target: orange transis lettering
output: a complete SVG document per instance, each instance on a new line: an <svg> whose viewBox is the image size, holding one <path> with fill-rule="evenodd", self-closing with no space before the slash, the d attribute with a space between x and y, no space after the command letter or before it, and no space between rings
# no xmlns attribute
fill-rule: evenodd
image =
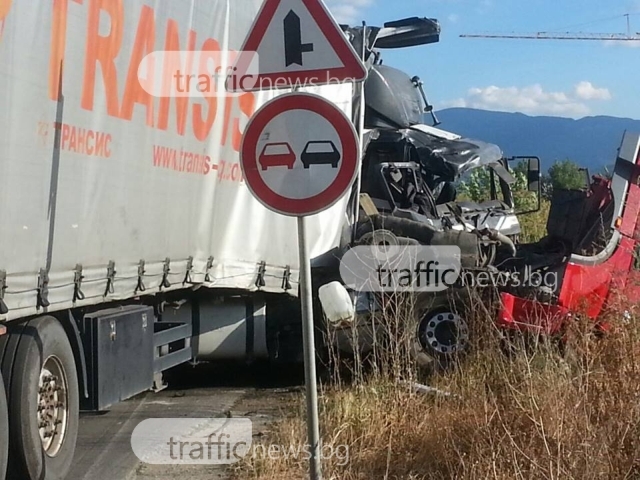
<svg viewBox="0 0 640 480"><path fill-rule="evenodd" d="M134 107L136 103L146 106L146 122L148 126L153 127L154 121L154 100L151 94L146 91L141 85L138 76L138 69L145 56L154 51L155 35L155 23L154 12L152 8L145 5L142 9L126 82L124 95L122 105L121 118L128 120L132 119ZM153 82L154 68L153 62L149 62L147 69L147 81Z"/></svg>
<svg viewBox="0 0 640 480"><path fill-rule="evenodd" d="M163 70L163 95L160 100L159 115L157 127L167 131L171 98L166 94L173 90L171 86L175 79L176 73L187 74L187 75L192 73L191 65L193 61L193 56L191 53L186 60L186 66L182 66L176 62L166 61ZM180 135L184 135L189 104L188 98L184 96L173 95L175 99L177 126L177 130ZM181 50L180 45L178 25L174 20L168 20L165 46L164 50L168 52ZM188 39L188 44L187 51L192 52L195 50L196 37L196 32L190 29ZM175 59L175 55L169 55L168 59Z"/></svg>
<svg viewBox="0 0 640 480"><path fill-rule="evenodd" d="M208 112L206 120L203 119L203 105L197 103L193 105L193 124L194 134L197 139L201 141L205 141L209 134L215 120L217 112L217 98L215 92L210 92L205 98L208 105ZM207 39L203 45L201 54L199 72L207 72L207 63L209 59L214 59L214 65L219 65L220 53L220 45L215 39Z"/></svg>
<svg viewBox="0 0 640 480"><path fill-rule="evenodd" d="M229 129L231 126L231 133L232 147L235 151L239 151L241 146L242 134L240 130L240 119L238 118L231 119L234 101L237 99L231 97L227 97L225 107L224 130L223 128L222 145L226 146L229 134ZM240 110L243 113L249 118L253 115L256 100L254 95L251 93L246 93L241 95L238 99Z"/></svg>
<svg viewBox="0 0 640 480"><path fill-rule="evenodd" d="M83 88L81 106L87 110L93 110L94 103L97 63L100 63L106 94L107 112L110 116L118 117L120 112L118 101L117 72L114 60L117 56L121 48L123 37L124 19L123 0L90 0L87 44ZM109 15L111 28L107 37L99 35L100 19L102 11Z"/></svg>
<svg viewBox="0 0 640 480"><path fill-rule="evenodd" d="M52 32L50 46L49 92L49 97L53 100L59 100L60 85L66 45L66 36L68 12L68 0L53 0ZM82 0L73 0L75 3L82 4ZM0 12L0 19L2 16L2 12Z"/></svg>
<svg viewBox="0 0 640 480"><path fill-rule="evenodd" d="M49 80L49 97L53 100L59 100L60 80L65 49L66 41L67 14L68 8L68 0L53 0L53 15L50 59Z"/></svg>

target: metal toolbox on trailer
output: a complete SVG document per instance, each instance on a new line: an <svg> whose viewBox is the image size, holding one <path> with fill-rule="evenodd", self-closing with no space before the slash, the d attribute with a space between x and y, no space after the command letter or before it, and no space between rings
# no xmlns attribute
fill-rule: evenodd
<svg viewBox="0 0 640 480"><path fill-rule="evenodd" d="M128 306L86 314L81 325L87 362L89 399L84 399L82 410L100 411L152 388L154 377L154 312L152 307L144 306Z"/></svg>

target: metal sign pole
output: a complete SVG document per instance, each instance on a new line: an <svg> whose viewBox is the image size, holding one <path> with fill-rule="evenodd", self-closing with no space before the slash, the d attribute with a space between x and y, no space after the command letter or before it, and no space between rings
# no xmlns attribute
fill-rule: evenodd
<svg viewBox="0 0 640 480"><path fill-rule="evenodd" d="M313 303L311 269L306 232L305 217L298 217L298 237L300 264L300 296L302 307L302 314L304 358L306 389L307 417L308 439L311 450L310 467L310 480L322 480L321 461L321 453L319 421L315 350Z"/></svg>
<svg viewBox="0 0 640 480"><path fill-rule="evenodd" d="M247 186L259 201L272 211L298 218L301 311L303 328L307 413L308 438L310 449L310 480L322 480L321 455L315 351L311 265L306 232L305 215L312 215L328 209L351 190L359 167L359 140L354 127L354 121L331 101L318 95L291 93L267 102L251 119L245 130L240 151L241 167ZM276 0L265 1L241 49L233 69L235 77L246 75L254 79L254 91L284 79L295 90L297 85L319 85L318 79L326 73L327 79L319 84L349 81L364 81L367 76L367 69L322 0L308 0L292 2ZM294 130L300 145L319 143L332 145L334 151L312 161L325 170L317 177L310 172L310 164L303 161L306 146L299 162L293 148L286 140L293 134L286 129ZM273 145L286 145L289 152L264 161L269 144L264 142L265 134L277 141ZM301 173L308 183L308 197L292 198L288 187L293 181L300 183ZM301 19L310 17L322 35L311 37L301 27ZM333 128L332 138L339 139L340 150L313 125L325 125L327 121ZM270 168L279 168L280 181L276 182L270 173L268 180L263 172ZM268 62L261 61L257 72L249 72L256 56L272 59ZM323 184L320 194L313 194L315 184L322 184L331 181L329 188ZM298 125L306 125L306 129L292 128ZM323 124L318 124L318 117L325 120ZM365 114L363 102L360 115ZM356 204L356 217L359 210Z"/></svg>

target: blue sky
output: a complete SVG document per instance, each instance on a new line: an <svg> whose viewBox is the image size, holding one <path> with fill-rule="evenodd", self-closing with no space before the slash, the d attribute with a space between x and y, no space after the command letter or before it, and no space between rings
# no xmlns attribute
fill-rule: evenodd
<svg viewBox="0 0 640 480"><path fill-rule="evenodd" d="M593 115L608 115L640 119L640 42L609 43L596 41L501 40L459 38L460 33L526 33L542 31L626 33L625 13L631 13L632 32L640 32L640 0L326 0L330 9L339 21L359 24L363 20L372 25L381 25L385 22L413 16L437 18L443 27L440 44L383 52L385 63L423 77L431 102L439 109L454 106L463 106L503 111L518 111L533 115L551 115L577 118Z"/></svg>

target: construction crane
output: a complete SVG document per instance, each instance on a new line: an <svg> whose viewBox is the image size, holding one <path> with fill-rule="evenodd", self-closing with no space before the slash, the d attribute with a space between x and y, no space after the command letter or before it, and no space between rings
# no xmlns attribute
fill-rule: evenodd
<svg viewBox="0 0 640 480"><path fill-rule="evenodd" d="M630 14L625 14L627 22L627 33L592 33L580 32L576 33L568 32L540 32L528 34L519 34L515 33L505 34L463 34L459 36L462 38L476 38L499 39L521 39L544 40L579 40L629 42L640 41L640 33L631 34Z"/></svg>

